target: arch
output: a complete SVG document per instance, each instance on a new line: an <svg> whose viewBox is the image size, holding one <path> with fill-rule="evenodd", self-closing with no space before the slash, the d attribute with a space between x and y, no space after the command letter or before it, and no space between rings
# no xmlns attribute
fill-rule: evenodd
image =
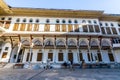
<svg viewBox="0 0 120 80"><path fill-rule="evenodd" d="M56 41L56 45L66 45L65 41L62 39L60 39Z"/></svg>
<svg viewBox="0 0 120 80"><path fill-rule="evenodd" d="M54 45L54 41L53 43L54 40L50 39L47 39L44 41L45 45Z"/></svg>
<svg viewBox="0 0 120 80"><path fill-rule="evenodd" d="M79 42L79 46L88 46L88 44L86 40L82 40Z"/></svg>
<svg viewBox="0 0 120 80"><path fill-rule="evenodd" d="M91 46L98 46L98 41L96 39L92 39L90 43Z"/></svg>
<svg viewBox="0 0 120 80"><path fill-rule="evenodd" d="M43 45L42 40L38 39L40 38L36 38L32 40L32 44L33 42L35 46L38 46Z"/></svg>
<svg viewBox="0 0 120 80"><path fill-rule="evenodd" d="M73 45L75 45L73 46L77 45L76 41L74 39L70 39L68 42L68 45L71 45L69 46Z"/></svg>
<svg viewBox="0 0 120 80"><path fill-rule="evenodd" d="M101 45L104 46L110 46L110 44L108 40L104 39L103 38Z"/></svg>
<svg viewBox="0 0 120 80"><path fill-rule="evenodd" d="M29 45L31 43L26 39L24 39L20 42L24 45Z"/></svg>

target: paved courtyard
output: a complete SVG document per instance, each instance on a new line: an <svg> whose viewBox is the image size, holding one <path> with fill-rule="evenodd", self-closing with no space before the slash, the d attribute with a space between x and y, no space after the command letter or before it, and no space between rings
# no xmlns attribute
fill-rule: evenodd
<svg viewBox="0 0 120 80"><path fill-rule="evenodd" d="M41 69L37 70L23 69L0 69L0 80L120 80L120 69L75 69L74 71L67 69L53 69L45 70Z"/></svg>

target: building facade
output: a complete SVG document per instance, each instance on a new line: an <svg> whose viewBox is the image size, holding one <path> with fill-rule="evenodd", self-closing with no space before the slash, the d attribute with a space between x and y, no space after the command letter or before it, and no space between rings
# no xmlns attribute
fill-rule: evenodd
<svg viewBox="0 0 120 80"><path fill-rule="evenodd" d="M84 60L85 60L86 63L94 63L98 62L103 63L111 63L120 62L120 15L106 14L105 15L103 11L81 10L68 10L46 9L24 8L15 8L7 6L5 2L2 0L0 2L0 62L19 63L19 62L24 63L28 62L35 63L46 63L48 59L50 59L52 64L53 63L62 63L65 61L71 61L71 60L75 63L79 63Z"/></svg>

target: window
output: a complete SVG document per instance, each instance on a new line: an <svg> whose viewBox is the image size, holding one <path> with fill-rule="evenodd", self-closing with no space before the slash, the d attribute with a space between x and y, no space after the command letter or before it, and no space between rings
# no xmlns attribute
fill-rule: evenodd
<svg viewBox="0 0 120 80"><path fill-rule="evenodd" d="M112 22L111 25L112 26L114 26Z"/></svg>
<svg viewBox="0 0 120 80"><path fill-rule="evenodd" d="M96 32L100 32L100 29L98 25L94 25L95 31Z"/></svg>
<svg viewBox="0 0 120 80"><path fill-rule="evenodd" d="M6 22L5 27L7 29L9 29L10 25L11 22Z"/></svg>
<svg viewBox="0 0 120 80"><path fill-rule="evenodd" d="M27 24L22 23L20 27L20 31L25 31L26 25Z"/></svg>
<svg viewBox="0 0 120 80"><path fill-rule="evenodd" d="M120 28L118 28L119 32L120 34Z"/></svg>
<svg viewBox="0 0 120 80"><path fill-rule="evenodd" d="M114 57L111 51L112 50L108 50L108 54L109 58L110 61L114 61Z"/></svg>
<svg viewBox="0 0 120 80"><path fill-rule="evenodd" d="M89 28L89 32L94 32L93 25L88 25Z"/></svg>
<svg viewBox="0 0 120 80"><path fill-rule="evenodd" d="M118 25L120 28L120 23Z"/></svg>
<svg viewBox="0 0 120 80"><path fill-rule="evenodd" d="M8 20L12 20L12 18L8 18Z"/></svg>
<svg viewBox="0 0 120 80"><path fill-rule="evenodd" d="M28 54L27 52L27 56L26 61L29 61L29 56L30 58L30 61L32 61L32 57L33 53L31 53L31 57L29 52Z"/></svg>
<svg viewBox="0 0 120 80"><path fill-rule="evenodd" d="M26 19L23 19L23 22L26 22Z"/></svg>
<svg viewBox="0 0 120 80"><path fill-rule="evenodd" d="M59 61L63 61L63 53L58 53L58 59Z"/></svg>
<svg viewBox="0 0 120 80"><path fill-rule="evenodd" d="M42 61L42 53L38 53L37 56L37 61Z"/></svg>
<svg viewBox="0 0 120 80"><path fill-rule="evenodd" d="M55 27L55 31L60 32L60 24L56 24Z"/></svg>
<svg viewBox="0 0 120 80"><path fill-rule="evenodd" d="M98 61L102 61L102 56L99 50L97 51Z"/></svg>
<svg viewBox="0 0 120 80"><path fill-rule="evenodd" d="M45 24L44 31L50 31L50 24Z"/></svg>
<svg viewBox="0 0 120 80"><path fill-rule="evenodd" d="M32 31L32 24L28 24L27 29L27 31Z"/></svg>
<svg viewBox="0 0 120 80"><path fill-rule="evenodd" d="M57 18L56 23L60 23L59 18L58 20Z"/></svg>
<svg viewBox="0 0 120 80"><path fill-rule="evenodd" d="M79 21L75 20L74 23L77 24L78 22Z"/></svg>
<svg viewBox="0 0 120 80"><path fill-rule="evenodd" d="M108 26L107 22L106 24L105 22L105 26Z"/></svg>
<svg viewBox="0 0 120 80"><path fill-rule="evenodd" d="M19 23L15 23L13 29L13 31L18 31L19 25Z"/></svg>
<svg viewBox="0 0 120 80"><path fill-rule="evenodd" d="M84 21L83 19L82 23L86 23L85 19Z"/></svg>
<svg viewBox="0 0 120 80"><path fill-rule="evenodd" d="M69 20L68 23L71 24L72 22L73 21Z"/></svg>
<svg viewBox="0 0 120 80"><path fill-rule="evenodd" d="M62 32L66 32L66 24L62 24Z"/></svg>
<svg viewBox="0 0 120 80"><path fill-rule="evenodd" d="M48 60L49 58L52 62L53 60L53 53L48 53Z"/></svg>
<svg viewBox="0 0 120 80"><path fill-rule="evenodd" d="M34 31L39 31L39 24L34 24Z"/></svg>
<svg viewBox="0 0 120 80"><path fill-rule="evenodd" d="M100 22L100 26L103 26L102 22L101 24Z"/></svg>
<svg viewBox="0 0 120 80"><path fill-rule="evenodd" d="M105 31L104 27L101 27L102 34L106 34Z"/></svg>
<svg viewBox="0 0 120 80"><path fill-rule="evenodd" d="M106 27L106 30L107 34L111 34L111 32L110 27Z"/></svg>
<svg viewBox="0 0 120 80"><path fill-rule="evenodd" d="M77 24L74 25L74 30L75 32L79 32L79 25Z"/></svg>
<svg viewBox="0 0 120 80"><path fill-rule="evenodd" d="M36 19L36 23L39 23L39 19Z"/></svg>
<svg viewBox="0 0 120 80"><path fill-rule="evenodd" d="M110 28L112 29L113 34L117 34L116 28L114 27Z"/></svg>
<svg viewBox="0 0 120 80"><path fill-rule="evenodd" d="M94 24L97 24L96 20L94 20Z"/></svg>
<svg viewBox="0 0 120 80"><path fill-rule="evenodd" d="M66 23L66 21L64 20L62 20L62 23Z"/></svg>
<svg viewBox="0 0 120 80"><path fill-rule="evenodd" d="M88 32L88 30L87 25L83 25L82 28L83 26L83 32Z"/></svg>
<svg viewBox="0 0 120 80"><path fill-rule="evenodd" d="M68 53L68 61L73 61L73 53Z"/></svg>
<svg viewBox="0 0 120 80"><path fill-rule="evenodd" d="M83 56L81 52L79 53L80 61L83 61Z"/></svg>
<svg viewBox="0 0 120 80"><path fill-rule="evenodd" d="M10 47L5 47L5 50L8 50L9 48Z"/></svg>
<svg viewBox="0 0 120 80"><path fill-rule="evenodd" d="M47 18L46 23L50 23L50 20L48 19Z"/></svg>
<svg viewBox="0 0 120 80"><path fill-rule="evenodd" d="M68 31L70 32L74 31L73 30L72 24L69 24L68 27Z"/></svg>
<svg viewBox="0 0 120 80"><path fill-rule="evenodd" d="M16 22L20 22L20 21L19 17L16 21Z"/></svg>
<svg viewBox="0 0 120 80"><path fill-rule="evenodd" d="M5 17L2 17L1 20L5 20Z"/></svg>
<svg viewBox="0 0 120 80"><path fill-rule="evenodd" d="M90 61L90 55L89 52L87 53L88 61ZM92 55L92 54L91 55ZM92 57L92 56L91 56Z"/></svg>
<svg viewBox="0 0 120 80"><path fill-rule="evenodd" d="M30 18L29 22L33 22L32 18L31 20Z"/></svg>
<svg viewBox="0 0 120 80"><path fill-rule="evenodd" d="M2 57L2 58L6 58L8 53L7 52L3 52Z"/></svg>
<svg viewBox="0 0 120 80"><path fill-rule="evenodd" d="M88 20L88 23L91 24L91 22L92 21Z"/></svg>
<svg viewBox="0 0 120 80"><path fill-rule="evenodd" d="M114 61L114 58L112 53L110 54L111 53L108 54L110 61Z"/></svg>

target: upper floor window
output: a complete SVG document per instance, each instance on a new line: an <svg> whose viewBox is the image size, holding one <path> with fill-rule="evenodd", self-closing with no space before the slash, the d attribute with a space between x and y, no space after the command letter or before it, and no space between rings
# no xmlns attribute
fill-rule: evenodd
<svg viewBox="0 0 120 80"><path fill-rule="evenodd" d="M57 18L56 23L60 23L59 18L58 20Z"/></svg>
<svg viewBox="0 0 120 80"><path fill-rule="evenodd" d="M88 23L91 24L91 22L92 21L88 20Z"/></svg>
<svg viewBox="0 0 120 80"><path fill-rule="evenodd" d="M39 23L39 19L36 19L36 23Z"/></svg>
<svg viewBox="0 0 120 80"><path fill-rule="evenodd" d="M26 22L26 19L23 19L23 22Z"/></svg>
<svg viewBox="0 0 120 80"><path fill-rule="evenodd" d="M48 19L47 18L46 23L50 23L50 20Z"/></svg>
<svg viewBox="0 0 120 80"><path fill-rule="evenodd" d="M82 23L86 23L85 19L84 21L83 19Z"/></svg>
<svg viewBox="0 0 120 80"><path fill-rule="evenodd" d="M20 22L20 21L19 17L16 21L16 22Z"/></svg>
<svg viewBox="0 0 120 80"><path fill-rule="evenodd" d="M73 22L77 24L79 22L76 20Z"/></svg>
<svg viewBox="0 0 120 80"><path fill-rule="evenodd" d="M2 17L1 20L5 20L5 17Z"/></svg>
<svg viewBox="0 0 120 80"><path fill-rule="evenodd" d="M108 26L108 23L105 23L105 26Z"/></svg>
<svg viewBox="0 0 120 80"><path fill-rule="evenodd" d="M66 21L64 20L62 20L62 23L66 23Z"/></svg>
<svg viewBox="0 0 120 80"><path fill-rule="evenodd" d="M11 20L13 18L8 18L8 20Z"/></svg>
<svg viewBox="0 0 120 80"><path fill-rule="evenodd" d="M70 20L67 22L71 24L73 22Z"/></svg>
<svg viewBox="0 0 120 80"><path fill-rule="evenodd" d="M119 28L120 27L120 23L118 23Z"/></svg>
<svg viewBox="0 0 120 80"><path fill-rule="evenodd" d="M32 18L31 20L30 18L29 22L33 22Z"/></svg>
<svg viewBox="0 0 120 80"><path fill-rule="evenodd" d="M112 26L114 26L112 22L111 25Z"/></svg>
<svg viewBox="0 0 120 80"><path fill-rule="evenodd" d="M94 24L97 24L96 20L94 20Z"/></svg>
<svg viewBox="0 0 120 80"><path fill-rule="evenodd" d="M10 47L5 47L5 50L8 50L9 48Z"/></svg>
<svg viewBox="0 0 120 80"><path fill-rule="evenodd" d="M103 26L101 22L100 25L101 26Z"/></svg>

